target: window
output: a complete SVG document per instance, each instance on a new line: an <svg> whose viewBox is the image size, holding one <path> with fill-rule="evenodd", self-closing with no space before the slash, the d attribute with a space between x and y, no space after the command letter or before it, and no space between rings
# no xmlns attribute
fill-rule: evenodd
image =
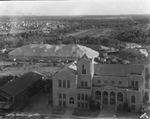
<svg viewBox="0 0 150 119"><path fill-rule="evenodd" d="M59 87L61 87L61 80L59 80Z"/></svg>
<svg viewBox="0 0 150 119"><path fill-rule="evenodd" d="M80 109L80 102L78 102L78 106Z"/></svg>
<svg viewBox="0 0 150 119"><path fill-rule="evenodd" d="M81 108L84 108L84 103L82 101L81 106Z"/></svg>
<svg viewBox="0 0 150 119"><path fill-rule="evenodd" d="M69 102L70 104L74 104L74 98L72 97L70 97Z"/></svg>
<svg viewBox="0 0 150 119"><path fill-rule="evenodd" d="M114 81L110 81L112 82L113 85L114 83Z"/></svg>
<svg viewBox="0 0 150 119"><path fill-rule="evenodd" d="M98 79L98 83L101 83L100 79L99 81Z"/></svg>
<svg viewBox="0 0 150 119"><path fill-rule="evenodd" d="M66 104L66 101L63 101L63 105L65 108Z"/></svg>
<svg viewBox="0 0 150 119"><path fill-rule="evenodd" d="M70 80L67 80L67 88L70 88Z"/></svg>
<svg viewBox="0 0 150 119"><path fill-rule="evenodd" d="M59 99L63 98L62 97L62 94L60 92L59 94Z"/></svg>
<svg viewBox="0 0 150 119"><path fill-rule="evenodd" d="M81 87L87 87L88 85L87 81L81 81Z"/></svg>
<svg viewBox="0 0 150 119"><path fill-rule="evenodd" d="M78 100L80 100L80 94L78 94Z"/></svg>
<svg viewBox="0 0 150 119"><path fill-rule="evenodd" d="M62 101L59 101L59 106L62 106Z"/></svg>
<svg viewBox="0 0 150 119"><path fill-rule="evenodd" d="M105 84L107 84L107 81L105 81Z"/></svg>
<svg viewBox="0 0 150 119"><path fill-rule="evenodd" d="M119 84L122 84L121 80L120 82L119 80Z"/></svg>
<svg viewBox="0 0 150 119"><path fill-rule="evenodd" d="M66 80L63 80L63 88L66 88Z"/></svg>
<svg viewBox="0 0 150 119"><path fill-rule="evenodd" d="M66 99L66 94L63 94L63 99Z"/></svg>
<svg viewBox="0 0 150 119"><path fill-rule="evenodd" d="M134 86L134 81L131 81L131 86Z"/></svg>
<svg viewBox="0 0 150 119"><path fill-rule="evenodd" d="M138 81L136 81L135 84L136 87L138 87Z"/></svg>
<svg viewBox="0 0 150 119"><path fill-rule="evenodd" d="M88 98L88 94L85 94L85 99L87 102Z"/></svg>
<svg viewBox="0 0 150 119"><path fill-rule="evenodd" d="M131 96L131 103L135 103L135 96Z"/></svg>
<svg viewBox="0 0 150 119"><path fill-rule="evenodd" d="M82 100L84 100L84 94L82 94L81 97Z"/></svg>
<svg viewBox="0 0 150 119"><path fill-rule="evenodd" d="M83 64L82 66L82 74L86 74L86 70Z"/></svg>
<svg viewBox="0 0 150 119"><path fill-rule="evenodd" d="M85 87L87 87L87 82L85 82Z"/></svg>
<svg viewBox="0 0 150 119"><path fill-rule="evenodd" d="M81 82L81 87L85 86L84 85L84 82L82 80Z"/></svg>
<svg viewBox="0 0 150 119"><path fill-rule="evenodd" d="M88 103L85 103L85 108L88 108Z"/></svg>

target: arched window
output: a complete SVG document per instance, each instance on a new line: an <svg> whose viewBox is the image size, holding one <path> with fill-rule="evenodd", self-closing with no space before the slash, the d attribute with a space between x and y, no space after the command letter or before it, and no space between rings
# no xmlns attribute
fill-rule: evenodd
<svg viewBox="0 0 150 119"><path fill-rule="evenodd" d="M61 87L62 83L61 85L61 80L59 80L59 87Z"/></svg>
<svg viewBox="0 0 150 119"><path fill-rule="evenodd" d="M72 104L74 104L74 98L72 97L69 98L69 103Z"/></svg>
<svg viewBox="0 0 150 119"><path fill-rule="evenodd" d="M131 98L131 103L135 103L135 96L132 95Z"/></svg>
<svg viewBox="0 0 150 119"><path fill-rule="evenodd" d="M115 99L116 95L115 97L115 92L110 92L110 104L115 104L116 103Z"/></svg>
<svg viewBox="0 0 150 119"><path fill-rule="evenodd" d="M82 74L86 74L86 70L83 64L82 66Z"/></svg>
<svg viewBox="0 0 150 119"><path fill-rule="evenodd" d="M84 94L81 95L81 100L84 100Z"/></svg>
<svg viewBox="0 0 150 119"><path fill-rule="evenodd" d="M63 88L66 88L66 80L63 80Z"/></svg>
<svg viewBox="0 0 150 119"><path fill-rule="evenodd" d="M117 95L117 100L119 101L123 101L123 95L120 91Z"/></svg>
<svg viewBox="0 0 150 119"><path fill-rule="evenodd" d="M101 92L100 91L96 91L95 94L95 99L101 99Z"/></svg>
<svg viewBox="0 0 150 119"><path fill-rule="evenodd" d="M78 92L78 100L80 100L80 94Z"/></svg>
<svg viewBox="0 0 150 119"><path fill-rule="evenodd" d="M88 94L85 94L85 100L88 100Z"/></svg>

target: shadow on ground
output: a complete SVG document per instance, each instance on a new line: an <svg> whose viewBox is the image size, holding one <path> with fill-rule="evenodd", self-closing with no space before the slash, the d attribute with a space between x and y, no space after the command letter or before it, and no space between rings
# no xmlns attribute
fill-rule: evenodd
<svg viewBox="0 0 150 119"><path fill-rule="evenodd" d="M72 114L73 116L77 116L90 117L97 117L99 114L99 110L95 110L85 109L87 110L81 109L75 109Z"/></svg>

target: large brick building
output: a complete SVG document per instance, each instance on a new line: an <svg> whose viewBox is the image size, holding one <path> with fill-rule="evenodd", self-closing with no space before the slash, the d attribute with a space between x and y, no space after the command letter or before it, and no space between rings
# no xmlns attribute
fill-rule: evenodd
<svg viewBox="0 0 150 119"><path fill-rule="evenodd" d="M55 106L66 107L89 108L89 102L88 98L91 97L94 101L96 105L101 105L103 108L103 105L113 105L118 108L123 106L124 102L128 102L129 106L130 109L134 111L138 111L143 104L143 99L145 92L145 70L144 65L137 65L111 64L99 64L95 62L94 63L94 59L90 59L85 55L81 58L75 63L68 65L58 72L54 74L53 79L53 105Z"/></svg>

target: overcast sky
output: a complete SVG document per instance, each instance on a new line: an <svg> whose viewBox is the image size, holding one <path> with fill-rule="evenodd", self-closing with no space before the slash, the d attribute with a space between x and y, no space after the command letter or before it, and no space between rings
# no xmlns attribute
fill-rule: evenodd
<svg viewBox="0 0 150 119"><path fill-rule="evenodd" d="M25 1L21 0L23 1L0 1L0 15L110 15L131 14L150 14L150 0L68 0L40 1Z"/></svg>

